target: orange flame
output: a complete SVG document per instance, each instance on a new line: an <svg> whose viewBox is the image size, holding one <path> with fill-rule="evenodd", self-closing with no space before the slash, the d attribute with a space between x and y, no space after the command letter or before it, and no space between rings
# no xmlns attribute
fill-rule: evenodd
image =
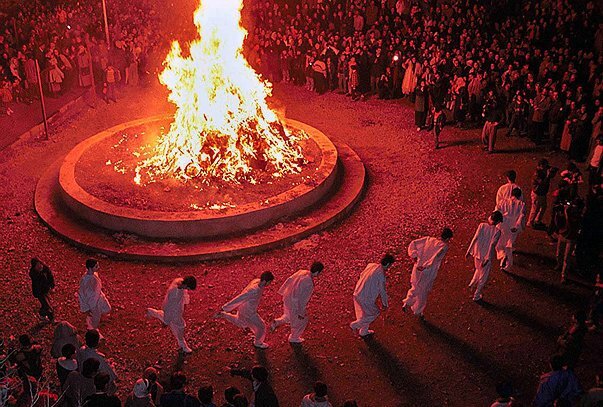
<svg viewBox="0 0 603 407"><path fill-rule="evenodd" d="M304 161L299 139L304 136L287 132L274 112L267 105L266 98L271 95L271 84L262 80L244 58L242 48L247 32L240 24L242 0L202 0L194 15L194 19L200 38L191 42L189 56L183 56L180 44L175 40L164 63L165 68L158 79L170 90L168 99L178 107L168 133L161 136L152 156L141 162L136 169L135 182L139 184L152 181L158 177L170 176L183 179L198 178L205 182L215 179L236 183L243 179L255 182L253 169L264 169L276 177L289 173L299 172Z"/></svg>

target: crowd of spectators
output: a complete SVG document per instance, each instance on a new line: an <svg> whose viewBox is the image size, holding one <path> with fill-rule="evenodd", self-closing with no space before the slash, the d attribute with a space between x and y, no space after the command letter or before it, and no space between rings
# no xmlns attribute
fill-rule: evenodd
<svg viewBox="0 0 603 407"><path fill-rule="evenodd" d="M11 115L13 102L30 104L39 97L39 85L36 70L36 61L38 62L44 95L48 97L57 97L71 89L96 87L108 101L112 86L137 85L146 80L149 59L160 40L155 11L146 0L135 0L128 2L128 7L123 7L122 2L109 0L107 6L111 44L106 44L101 2L64 0L60 2L44 1L28 2L25 6L14 9L0 20L0 114Z"/></svg>
<svg viewBox="0 0 603 407"><path fill-rule="evenodd" d="M547 142L554 148L564 150L573 160L584 161L600 130L602 113L601 94L603 87L603 26L600 22L600 11L593 0L486 1L450 0L314 0L295 5L270 1L255 1L251 11L248 59L253 66L272 82L290 82L319 92L336 91L349 95L355 100L373 96L385 99L408 97L414 103L416 125L419 130L432 126L435 108L443 108L448 122L463 127L479 125L495 111L498 118L495 124L509 126L508 135L529 136L537 143Z"/></svg>
<svg viewBox="0 0 603 407"><path fill-rule="evenodd" d="M55 357L53 372L45 371L43 367L44 349L25 334L7 344L0 343L0 406L39 406L54 405L68 407L160 407L216 407L217 403L213 386L207 383L202 384L194 395L189 393L187 376L181 371L174 371L163 384L159 381L160 371L155 367L147 367L135 382L131 390L125 391L124 403L115 395L118 390L116 382L118 378L109 359L97 350L101 337L97 330L90 330L86 332L84 345L72 324L62 321L56 325L51 355ZM232 385L223 391L224 407L279 407L279 401L270 383L268 370L264 366L257 365L249 368L229 367L230 375L249 379L249 385L243 391ZM302 407L333 407L328 400L328 388L325 383L315 382L313 391L305 395L300 401ZM343 407L358 407L354 399L344 402ZM55 352L60 347L60 353Z"/></svg>

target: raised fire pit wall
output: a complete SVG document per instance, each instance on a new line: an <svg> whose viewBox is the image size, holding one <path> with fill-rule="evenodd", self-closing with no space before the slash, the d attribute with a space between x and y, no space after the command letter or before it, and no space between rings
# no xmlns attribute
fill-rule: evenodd
<svg viewBox="0 0 603 407"><path fill-rule="evenodd" d="M315 128L293 120L287 120L287 126L305 131L322 150L322 160L310 184L302 183L285 192L267 199L267 203L254 202L212 213L205 211L168 212L143 210L120 206L98 199L87 192L76 182L75 167L82 154L103 139L122 133L129 128L155 121L165 120L167 116L159 116L126 123L104 131L82 142L69 153L60 169L59 178L59 188L63 202L78 216L95 225L117 232L126 232L150 238L165 239L195 239L238 234L265 226L309 208L331 192L337 177L337 150L329 139Z"/></svg>

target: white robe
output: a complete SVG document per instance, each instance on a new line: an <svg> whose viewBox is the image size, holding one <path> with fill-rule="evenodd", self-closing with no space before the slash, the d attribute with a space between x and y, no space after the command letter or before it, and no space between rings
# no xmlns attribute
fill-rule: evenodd
<svg viewBox="0 0 603 407"><path fill-rule="evenodd" d="M242 328L249 328L255 335L255 345L263 344L265 336L265 324L257 312L263 289L260 285L260 279L253 279L242 292L222 307L223 311L227 312L223 316L224 319ZM236 315L230 312L237 310Z"/></svg>
<svg viewBox="0 0 603 407"><path fill-rule="evenodd" d="M503 214L503 220L501 228L501 236L496 247L497 253L497 258L502 260L501 266L509 271L513 263L513 255L512 255L514 244L519 234L524 229L526 210L524 202L513 197L504 200L495 208ZM515 233L511 229L516 229ZM506 261L506 266L502 263Z"/></svg>
<svg viewBox="0 0 603 407"><path fill-rule="evenodd" d="M355 330L359 330L359 334L364 336L369 333L368 330L369 325L379 316L380 311L376 303L377 298L381 297L381 302L384 307L388 307L388 299L386 289L386 284L385 272L380 264L370 263L361 274L354 291L353 298L355 310L356 320L351 323L350 327Z"/></svg>
<svg viewBox="0 0 603 407"><path fill-rule="evenodd" d="M294 342L298 342L302 340L301 336L307 325L308 321L306 314L306 309L312 295L314 287L312 276L310 270L299 270L287 279L280 288L278 292L283 298L283 315L279 318L275 320L275 327L288 323L291 327L291 334L288 341Z"/></svg>
<svg viewBox="0 0 603 407"><path fill-rule="evenodd" d="M496 206L497 208L499 204L506 199L511 198L511 194L513 189L518 188L522 189L515 183L508 182L500 187L497 192L496 197ZM522 194L522 199L523 197L523 192Z"/></svg>
<svg viewBox="0 0 603 407"><path fill-rule="evenodd" d="M162 306L163 314L163 320L166 325L173 324L184 327L186 326L183 316L185 306L190 303L190 297L187 290L178 288L179 285L183 283L183 278L177 278L172 281L166 293Z"/></svg>
<svg viewBox="0 0 603 407"><path fill-rule="evenodd" d="M102 291L102 283L97 273L96 272L92 274L86 274L81 278L78 295L81 312L89 312L98 309L103 313L108 313L111 308L109 303L105 295Z"/></svg>
<svg viewBox="0 0 603 407"><path fill-rule="evenodd" d="M415 315L422 315L426 305L427 297L437 276L439 268L444 257L448 250L448 244L437 238L431 237L424 237L411 242L408 248L408 253L410 257L417 260L413 268L411 276L411 286L404 301L404 305L410 307L413 311ZM418 268L424 268L420 272Z"/></svg>
<svg viewBox="0 0 603 407"><path fill-rule="evenodd" d="M159 319L164 324L169 326L177 340L178 344L184 351L189 352L190 350L184 338L184 329L186 325L183 315L185 307L190 301L190 297L187 290L178 288L184 279L176 278L171 283L167 291L163 301L162 310L158 310L151 308L147 308L147 314L152 317Z"/></svg>
<svg viewBox="0 0 603 407"><path fill-rule="evenodd" d="M476 287L473 299L476 301L482 298L482 292L488 280L496 245L501 235L501 231L499 225L491 225L487 223L480 223L472 240L467 251L474 259L474 265L475 269L473 277L468 287Z"/></svg>
<svg viewBox="0 0 603 407"><path fill-rule="evenodd" d="M81 279L78 294L79 303L81 312L88 313L90 314L86 317L87 329L98 329L102 314L110 313L111 309L110 304L102 290L102 283L98 275L95 271L93 274L86 273Z"/></svg>

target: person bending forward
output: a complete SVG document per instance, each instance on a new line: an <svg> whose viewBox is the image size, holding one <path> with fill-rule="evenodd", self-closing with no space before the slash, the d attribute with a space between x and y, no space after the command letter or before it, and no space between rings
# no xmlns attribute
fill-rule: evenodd
<svg viewBox="0 0 603 407"><path fill-rule="evenodd" d="M191 353L192 351L188 345L184 337L184 330L186 325L183 316L185 307L190 301L190 297L187 291L196 289L197 283L195 276L187 276L183 278L177 278L172 281L165 296L161 310L151 308L147 308L147 317L153 317L158 319L165 325L169 326L177 340L179 348L185 353Z"/></svg>
<svg viewBox="0 0 603 407"><path fill-rule="evenodd" d="M300 343L304 341L302 335L308 323L306 309L313 292L314 286L314 279L320 275L324 269L324 265L319 262L314 262L309 270L300 270L290 276L280 288L278 292L283 298L283 312L282 316L274 320L271 325L271 331L284 324L289 324L291 328L291 333L288 340L292 343Z"/></svg>
<svg viewBox="0 0 603 407"><path fill-rule="evenodd" d="M385 282L385 273L395 261L394 257L388 254L383 257L380 264L374 263L368 264L360 276L354 290L353 297L356 319L350 325L351 329L358 332L361 337L365 337L374 333L369 327L371 323L377 319L380 314L379 308L376 304L376 299L380 296L382 305L385 310L388 306L388 300Z"/></svg>
<svg viewBox="0 0 603 407"><path fill-rule="evenodd" d="M270 346L264 342L266 331L265 323L259 315L257 311L263 290L268 285L275 279L271 272L267 271L262 273L259 279L252 280L242 292L229 302L222 307L222 311L216 314L215 318L222 318L230 322L243 329L248 328L255 334L254 346L261 349L265 349Z"/></svg>
<svg viewBox="0 0 603 407"><path fill-rule="evenodd" d="M466 253L466 259L473 255L475 269L473 277L469 284L469 288L475 287L475 291L473 297L473 301L480 301L482 298L482 292L488 280L490 271L492 266L492 260L495 248L501 235L500 224L503 220L503 216L499 211L495 211L490 216L487 223L480 223Z"/></svg>
<svg viewBox="0 0 603 407"><path fill-rule="evenodd" d="M453 235L452 230L448 228L444 228L439 238L431 237L425 237L412 241L408 248L408 254L413 260L414 264L411 276L411 286L403 302L403 310L411 309L415 315L422 317L426 304L428 295L437 276L440 265L448 250L448 243Z"/></svg>

